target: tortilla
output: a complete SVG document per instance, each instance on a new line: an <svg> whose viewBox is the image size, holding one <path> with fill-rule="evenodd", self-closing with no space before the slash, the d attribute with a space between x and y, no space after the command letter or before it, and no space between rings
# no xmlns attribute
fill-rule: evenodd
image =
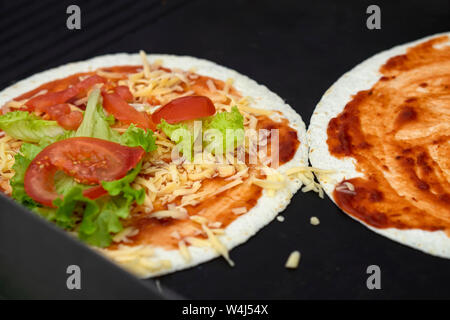
<svg viewBox="0 0 450 320"><path fill-rule="evenodd" d="M448 133L449 128L448 107L450 58L449 49L449 33L432 36L382 52L363 62L342 76L324 95L313 113L308 131L311 164L315 167L333 172L317 175L323 188L332 200L351 217L359 221L373 231L398 242L430 254L450 258L449 218Z"/></svg>
<svg viewBox="0 0 450 320"><path fill-rule="evenodd" d="M185 56L152 54L147 57L152 63L160 60L164 68L189 70L194 68L196 74L224 81L230 78L234 80L233 87L244 96L252 97L250 107L265 110L272 110L279 112L269 116L277 121L283 120L296 131L299 144L298 148L294 149L291 159L274 171L283 174L289 169L300 166L307 167L308 149L306 141L306 134L305 125L300 116L278 96L264 86L259 84L245 76L209 61ZM192 244L185 248L189 253L191 259L186 259L186 253L177 249L147 245L129 245L123 243L112 250L104 249L98 250L121 265L143 277L149 277L164 274L191 267L219 256L217 248L213 248L210 244L205 247L199 247ZM284 210L289 203L291 198L306 181L299 170L299 175L294 174L284 181L285 187L275 193L263 190L261 195L249 211L242 213L230 224L225 227L223 235L217 234L217 239L225 246L225 250L229 250L245 242L259 230L275 218L278 213ZM0 106L18 96L52 80L68 77L76 73L87 72L101 68L125 65L141 65L141 57L137 54L126 54L122 53L102 56L81 62L72 63L34 75L7 88L0 93ZM223 256L228 253L220 252Z"/></svg>

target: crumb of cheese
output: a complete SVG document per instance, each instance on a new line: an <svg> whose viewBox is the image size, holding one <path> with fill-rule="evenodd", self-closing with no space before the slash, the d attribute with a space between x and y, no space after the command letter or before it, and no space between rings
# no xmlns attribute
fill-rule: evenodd
<svg viewBox="0 0 450 320"><path fill-rule="evenodd" d="M320 224L320 220L316 217L314 216L310 218L310 223L315 226L316 226Z"/></svg>
<svg viewBox="0 0 450 320"><path fill-rule="evenodd" d="M285 267L291 269L296 269L298 266L300 261L301 255L299 251L293 251L289 256L286 262Z"/></svg>

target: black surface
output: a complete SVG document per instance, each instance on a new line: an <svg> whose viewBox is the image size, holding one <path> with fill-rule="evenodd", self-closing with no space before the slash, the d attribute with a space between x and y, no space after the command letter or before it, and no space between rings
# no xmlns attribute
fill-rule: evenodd
<svg viewBox="0 0 450 320"><path fill-rule="evenodd" d="M142 48L149 53L185 54L208 59L236 70L267 86L282 97L301 114L307 124L315 106L326 89L346 71L379 51L432 34L450 30L450 1L297 1L166 1L70 1L82 7L82 31L69 31L65 27L67 1L0 1L0 86L4 87L31 74L65 63L113 52L135 52ZM379 236L347 217L328 200L321 200L314 194L298 193L283 214L286 218L285 223L273 222L245 244L231 251L237 266L231 269L221 258L195 268L159 278L162 284L188 298L273 298L277 299L336 298L450 298L450 262L415 251ZM377 3L382 9L382 30L366 29L366 7ZM380 266L382 274L382 289L371 291L366 288L366 267L373 264ZM288 255L294 248L303 252L299 270L289 271L282 267ZM50 287L54 282L46 272L35 267L36 277L47 276ZM313 215L319 216L321 223L318 227L311 226L308 219ZM60 249L52 261L58 263L68 255ZM33 234L23 234L22 244L35 238ZM70 253L79 247L68 243L63 245ZM1 238L0 249L10 240ZM88 282L89 286L96 286L99 282ZM2 217L1 224L10 222ZM5 247L13 248L14 243ZM9 275L1 274L3 279Z"/></svg>
<svg viewBox="0 0 450 320"><path fill-rule="evenodd" d="M90 250L63 231L52 225L44 222L37 216L20 207L11 200L1 195L0 208L0 293L5 298L40 299L162 299L157 287L151 283L139 280ZM81 284L79 290L68 290L67 281L72 272L67 273L68 266L76 265L80 268ZM173 298L178 297L165 289L166 297Z"/></svg>

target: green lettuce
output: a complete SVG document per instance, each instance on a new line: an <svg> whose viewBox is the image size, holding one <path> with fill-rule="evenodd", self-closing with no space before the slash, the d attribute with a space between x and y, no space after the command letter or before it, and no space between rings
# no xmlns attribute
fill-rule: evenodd
<svg viewBox="0 0 450 320"><path fill-rule="evenodd" d="M130 201L130 204L135 201L139 204L141 204L144 202L145 194L144 189L140 189L138 190L131 187L131 184L139 173L141 168L141 163L140 163L124 177L120 179L112 181L103 181L102 184L103 188L107 191L110 196L117 196L121 194L123 197Z"/></svg>
<svg viewBox="0 0 450 320"><path fill-rule="evenodd" d="M90 137L102 139L118 143L120 143L120 134L116 131L113 130L110 126L111 119L106 116L103 110L103 108L100 102L100 89L94 89L89 96L87 104L82 123L74 134L73 137Z"/></svg>
<svg viewBox="0 0 450 320"><path fill-rule="evenodd" d="M112 243L113 235L123 230L123 227L120 219L124 219L128 217L130 209L130 205L126 199L122 197L112 197L107 199L102 198L95 201L95 206L90 206L86 208L83 214L83 219L78 230L79 238L86 243L99 247L107 247Z"/></svg>
<svg viewBox="0 0 450 320"><path fill-rule="evenodd" d="M156 150L157 146L156 145L154 136L152 130L145 131L144 129L136 127L133 123L128 128L120 137L120 144L131 147L136 147L141 146L146 152L150 152Z"/></svg>
<svg viewBox="0 0 450 320"><path fill-rule="evenodd" d="M79 202L85 203L86 207L84 211L82 220L78 231L80 239L92 245L100 247L108 247L112 242L113 235L124 229L120 220L128 218L132 203L135 202L141 205L144 201L145 195L145 191L142 189L136 190L130 186L140 171L141 167L141 162L137 167L130 171L124 178L114 181L102 182L102 186L108 193L110 197L103 197L94 201L87 199L82 196L80 187L76 187L74 193L64 197L64 203L68 203L67 207L62 210L63 206L59 206L58 210L64 212L67 216L71 215Z"/></svg>
<svg viewBox="0 0 450 320"><path fill-rule="evenodd" d="M208 135L208 131L213 132L219 133L222 138L222 149L224 153L227 150L233 150L242 144L244 140L244 130L243 117L236 106L233 106L230 112L222 112L215 115L206 119L204 123L203 129L206 135ZM220 145L220 141L212 141L207 147L216 151L218 150L217 146Z"/></svg>
<svg viewBox="0 0 450 320"><path fill-rule="evenodd" d="M165 133L164 134L171 140L176 143L178 148L182 153L186 157L191 157L192 155L194 139L193 136L193 131L188 127L186 123L169 124L163 119L161 119L161 123L156 127Z"/></svg>
<svg viewBox="0 0 450 320"><path fill-rule="evenodd" d="M56 185L56 190L64 196L55 200L53 204L57 207L56 209L44 208L40 208L39 212L65 229L73 229L80 220L81 222L77 231L80 239L88 244L99 247L107 247L112 243L113 235L124 229L120 220L128 218L132 203L143 204L146 192L142 189L136 190L130 186L140 171L141 167L141 162L139 165L128 173L124 178L114 181L102 182L102 185L107 192L109 196L93 200L87 198L83 195L83 191L89 187L75 182L74 180L67 176L58 178Z"/></svg>
<svg viewBox="0 0 450 320"><path fill-rule="evenodd" d="M25 111L13 111L0 116L0 129L6 132L10 136L14 138L28 142L32 142L39 143L44 138L51 137L55 137L65 133L64 129L58 125L56 121L43 120L35 115Z"/></svg>
<svg viewBox="0 0 450 320"><path fill-rule="evenodd" d="M74 185L68 189L64 190L62 198L56 198L53 202L57 209L53 209L55 213L51 215L51 219L58 225L63 228L68 229L73 229L78 221L76 213L76 209L83 210L84 208L83 217L86 213L95 212L99 210L98 206L95 200L87 199L89 198L84 197L83 192L84 188L78 185Z"/></svg>
<svg viewBox="0 0 450 320"><path fill-rule="evenodd" d="M210 117L198 119L202 121L202 128L205 139L202 145L208 149L206 150L223 153L227 150L233 150L242 144L245 136L244 131L243 117L235 105L230 112L222 112ZM162 131L175 143L185 156L193 150L194 141L197 137L198 133L194 133L193 121L169 124L163 118L157 128Z"/></svg>
<svg viewBox="0 0 450 320"><path fill-rule="evenodd" d="M24 179L26 170L31 162L35 157L42 149L42 148L36 145L28 143L23 143L19 151L15 156L15 160L14 164L12 168L15 172L15 173L10 182L12 189L12 198L18 202L31 209L35 208L39 205L27 195L25 191L24 184Z"/></svg>
<svg viewBox="0 0 450 320"><path fill-rule="evenodd" d="M155 139L151 130L146 130L137 127L133 124L130 125L126 131L121 135L109 126L114 122L114 117L112 115L106 116L100 101L100 89L95 89L90 94L82 123L75 133L70 136L77 137L92 137L110 141L131 147L142 147L146 152L150 152L156 149Z"/></svg>

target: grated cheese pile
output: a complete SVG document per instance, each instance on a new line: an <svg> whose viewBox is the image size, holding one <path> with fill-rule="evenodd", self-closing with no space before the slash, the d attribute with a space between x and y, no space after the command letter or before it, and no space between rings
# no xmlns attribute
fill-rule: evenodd
<svg viewBox="0 0 450 320"><path fill-rule="evenodd" d="M5 194L10 195L12 191L10 184L10 180L14 175L13 164L14 166L14 157L18 152L22 143L19 141L3 133L0 134L4 135L0 138L0 188Z"/></svg>

